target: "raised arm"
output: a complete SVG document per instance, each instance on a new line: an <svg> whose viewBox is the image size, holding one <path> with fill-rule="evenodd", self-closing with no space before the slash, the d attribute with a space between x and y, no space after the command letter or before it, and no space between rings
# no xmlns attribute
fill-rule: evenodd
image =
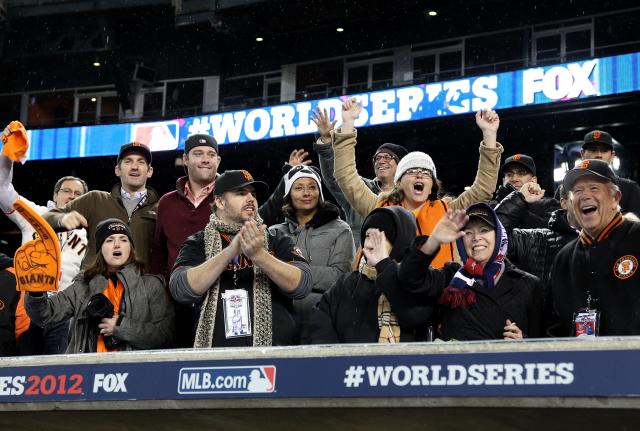
<svg viewBox="0 0 640 431"><path fill-rule="evenodd" d="M500 158L503 148L496 140L498 127L499 129L500 121L498 114L494 111L481 111L476 114L476 123L483 133L483 140L480 145L480 155L477 173L472 186L450 202L449 206L454 209L463 209L474 203L489 201L497 185L500 162Z"/></svg>
<svg viewBox="0 0 640 431"><path fill-rule="evenodd" d="M378 196L370 190L357 173L355 159L355 149L357 133L353 126L363 107L352 98L344 102L342 112L343 121L342 128L337 130L334 134L334 174L338 184L350 205L364 218L371 210L375 208Z"/></svg>

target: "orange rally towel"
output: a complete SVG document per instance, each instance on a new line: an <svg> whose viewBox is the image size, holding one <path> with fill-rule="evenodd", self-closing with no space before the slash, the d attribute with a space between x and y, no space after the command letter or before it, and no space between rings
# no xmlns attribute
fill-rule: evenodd
<svg viewBox="0 0 640 431"><path fill-rule="evenodd" d="M4 130L0 135L0 139L3 143L2 154L14 162L19 162L24 163L26 159L26 154L28 150L29 144L27 132L24 126L18 121L12 121Z"/></svg>

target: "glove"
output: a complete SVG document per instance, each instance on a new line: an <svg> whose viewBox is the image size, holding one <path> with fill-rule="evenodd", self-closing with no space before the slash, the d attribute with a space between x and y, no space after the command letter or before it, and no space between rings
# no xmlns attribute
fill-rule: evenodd
<svg viewBox="0 0 640 431"><path fill-rule="evenodd" d="M27 242L17 249L14 258L14 264L16 279L16 290L33 292L52 291L57 291L61 272L61 253L57 235L44 219L19 198L13 206L34 229L37 234L37 238Z"/></svg>
<svg viewBox="0 0 640 431"><path fill-rule="evenodd" d="M0 135L0 139L3 143L2 154L13 161L18 161L22 163L26 162L26 154L29 147L29 143L26 128L18 121L12 121L4 130Z"/></svg>

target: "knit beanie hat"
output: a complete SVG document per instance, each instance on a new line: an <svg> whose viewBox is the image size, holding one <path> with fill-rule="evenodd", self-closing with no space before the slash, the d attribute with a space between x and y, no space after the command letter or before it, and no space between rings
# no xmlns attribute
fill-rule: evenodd
<svg viewBox="0 0 640 431"><path fill-rule="evenodd" d="M415 151L409 153L403 157L398 165L394 179L394 182L398 182L407 170L413 168L422 168L430 170L432 173L434 180L437 179L436 168L432 158L424 152Z"/></svg>
<svg viewBox="0 0 640 431"><path fill-rule="evenodd" d="M367 217L363 223L361 230L361 245L364 246L367 230L372 228L377 229L385 233L385 237L392 243L394 243L396 236L396 224L392 213L385 211L372 211Z"/></svg>
<svg viewBox="0 0 640 431"><path fill-rule="evenodd" d="M295 181L301 178L310 178L316 181L320 192L320 202L324 201L322 190L321 176L316 167L310 166L299 165L292 168L289 172L285 174L284 178L285 182L285 188L284 197L288 196L293 185Z"/></svg>
<svg viewBox="0 0 640 431"><path fill-rule="evenodd" d="M97 225L96 230L95 236L96 240L96 252L99 253L104 242L109 236L116 234L123 234L127 236L133 248L133 241L131 233L128 227L125 223L120 220L116 218L110 218L102 221Z"/></svg>
<svg viewBox="0 0 640 431"><path fill-rule="evenodd" d="M408 153L407 149L400 145L395 144L391 143L383 143L376 151L374 157L380 153L388 153L396 157L396 162L400 161L403 157L407 155Z"/></svg>

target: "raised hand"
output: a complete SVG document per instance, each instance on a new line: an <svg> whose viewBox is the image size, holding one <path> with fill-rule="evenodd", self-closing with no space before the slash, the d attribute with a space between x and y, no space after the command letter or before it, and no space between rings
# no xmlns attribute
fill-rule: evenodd
<svg viewBox="0 0 640 431"><path fill-rule="evenodd" d="M381 261L389 257L389 251L387 248L387 241L385 233L377 229L367 229L366 238L363 249L363 254L365 255L368 265L374 266Z"/></svg>
<svg viewBox="0 0 640 431"><path fill-rule="evenodd" d="M448 209L446 214L438 223L430 235L428 240L419 248L424 254L433 255L441 244L452 242L465 235L462 230L469 220L465 210L456 210Z"/></svg>
<svg viewBox="0 0 640 431"><path fill-rule="evenodd" d="M355 98L351 98L344 101L342 107L342 115L343 125L353 126L354 122L359 116L362 110L362 104L358 102Z"/></svg>
<svg viewBox="0 0 640 431"><path fill-rule="evenodd" d="M544 189L541 189L540 185L534 182L530 182L523 184L519 191L523 196L526 202L531 203L541 200L544 195L545 191Z"/></svg>
<svg viewBox="0 0 640 431"><path fill-rule="evenodd" d="M334 128L338 120L330 121L328 113L326 109L320 110L320 108L316 108L316 109L312 111L312 115L311 120L317 125L320 136L321 141L326 144L330 142L331 136L331 132Z"/></svg>
<svg viewBox="0 0 640 431"><path fill-rule="evenodd" d="M295 149L290 153L288 164L292 166L303 165L310 165L312 162L312 160L306 158L309 156L308 152L302 149L297 150Z"/></svg>
<svg viewBox="0 0 640 431"><path fill-rule="evenodd" d="M500 125L500 120L499 116L496 111L492 110L484 110L476 113L476 123L483 133L488 132L496 133Z"/></svg>

